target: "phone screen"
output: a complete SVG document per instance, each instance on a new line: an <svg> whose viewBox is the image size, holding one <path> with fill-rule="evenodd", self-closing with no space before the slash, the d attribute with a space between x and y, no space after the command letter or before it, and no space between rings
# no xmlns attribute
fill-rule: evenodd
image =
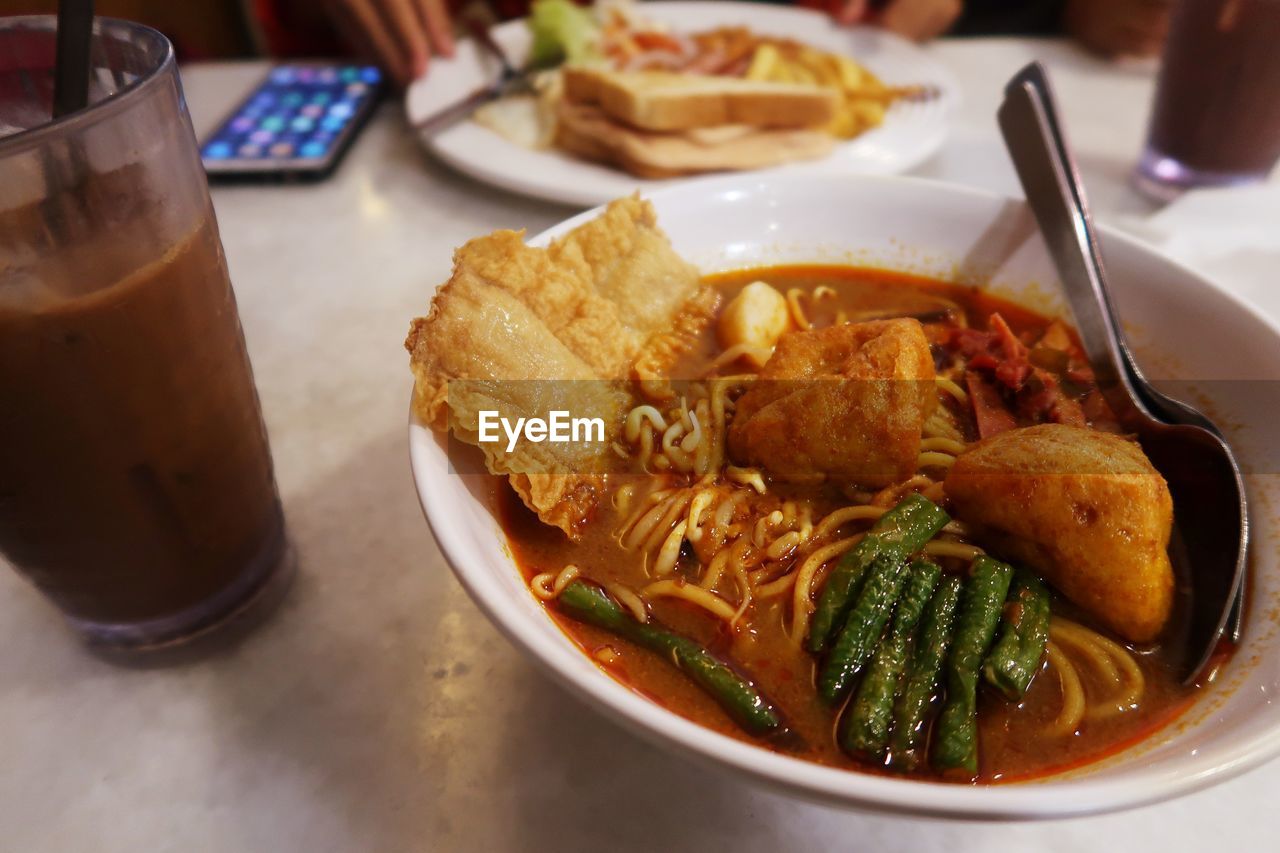
<svg viewBox="0 0 1280 853"><path fill-rule="evenodd" d="M376 102L384 84L381 72L373 66L307 64L277 66L265 80L202 145L201 156L210 175L282 174L321 175L331 170Z"/></svg>

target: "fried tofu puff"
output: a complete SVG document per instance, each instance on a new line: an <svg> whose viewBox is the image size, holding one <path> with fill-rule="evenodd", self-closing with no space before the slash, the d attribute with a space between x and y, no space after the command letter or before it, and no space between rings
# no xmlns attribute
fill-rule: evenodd
<svg viewBox="0 0 1280 853"><path fill-rule="evenodd" d="M1063 594L1126 640L1141 644L1154 640L1166 624L1172 605L1174 578L1167 550L1172 526L1172 500L1165 481L1135 442L1093 429L1055 424L1048 424L1003 432L980 442L960 455L946 478L945 488L959 519L985 527L994 534L1001 550L1035 568Z"/></svg>
<svg viewBox="0 0 1280 853"><path fill-rule="evenodd" d="M782 335L774 352L752 387L739 399L729 433L730 454L742 464L764 467L776 479L801 482L827 479L876 489L906 479L916 472L923 424L937 405L934 365L922 325L914 319L896 319L830 327Z"/></svg>

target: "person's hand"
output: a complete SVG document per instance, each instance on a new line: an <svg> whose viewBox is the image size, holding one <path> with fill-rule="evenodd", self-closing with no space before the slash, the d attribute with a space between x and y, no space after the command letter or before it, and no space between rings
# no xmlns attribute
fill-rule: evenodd
<svg viewBox="0 0 1280 853"><path fill-rule="evenodd" d="M453 30L444 0L325 0L327 10L338 32L352 41L353 45L377 61L397 84L405 86L426 72L431 54L449 57L454 53Z"/></svg>
<svg viewBox="0 0 1280 853"><path fill-rule="evenodd" d="M1108 57L1129 56L1143 57L1157 55L1162 49L1169 27L1171 0L1068 0L1064 13L1063 22L1066 32L1089 50Z"/></svg>
<svg viewBox="0 0 1280 853"><path fill-rule="evenodd" d="M835 14L837 22L844 24L870 23L917 41L924 41L941 35L947 31L959 16L963 9L962 0L891 0L878 10L872 10L869 0L845 0Z"/></svg>

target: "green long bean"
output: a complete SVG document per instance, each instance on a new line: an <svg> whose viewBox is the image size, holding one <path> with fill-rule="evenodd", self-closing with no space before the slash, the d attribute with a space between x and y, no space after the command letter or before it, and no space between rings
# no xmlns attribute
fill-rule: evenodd
<svg viewBox="0 0 1280 853"><path fill-rule="evenodd" d="M975 776L978 769L977 719L977 681L983 660L994 639L1013 573L1011 566L984 555L974 559L969 578L965 584L957 618L955 634L947 665L947 697L936 726L933 762L938 769L962 769Z"/></svg>
<svg viewBox="0 0 1280 853"><path fill-rule="evenodd" d="M855 691L854 698L845 712L839 732L839 744L848 753L870 758L883 758L888 745L894 705L908 660L908 650L917 628L931 601L931 597L941 575L941 570L936 564L919 559L908 567L906 584L894 614L889 632L877 648L865 675Z"/></svg>
<svg viewBox="0 0 1280 853"><path fill-rule="evenodd" d="M560 610L574 619L600 628L658 654L678 668L713 699L748 733L758 736L768 735L783 728L781 716L777 709L754 685L731 666L694 641L653 622L641 623L624 610L600 586L577 578L566 586L556 601Z"/></svg>
<svg viewBox="0 0 1280 853"><path fill-rule="evenodd" d="M807 644L811 653L820 654L826 650L851 610L872 564L879 559L898 564L925 545L950 519L944 511L927 499L913 493L879 518L864 538L848 552L831 572L824 585L810 622Z"/></svg>

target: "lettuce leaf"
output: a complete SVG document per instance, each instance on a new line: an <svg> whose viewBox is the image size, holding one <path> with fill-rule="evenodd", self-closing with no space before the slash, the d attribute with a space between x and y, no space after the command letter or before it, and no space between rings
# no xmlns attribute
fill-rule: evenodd
<svg viewBox="0 0 1280 853"><path fill-rule="evenodd" d="M578 63L597 57L599 29L590 11L578 6L569 0L535 0L531 7L528 22L533 38L529 62L536 67L544 67L564 63Z"/></svg>

